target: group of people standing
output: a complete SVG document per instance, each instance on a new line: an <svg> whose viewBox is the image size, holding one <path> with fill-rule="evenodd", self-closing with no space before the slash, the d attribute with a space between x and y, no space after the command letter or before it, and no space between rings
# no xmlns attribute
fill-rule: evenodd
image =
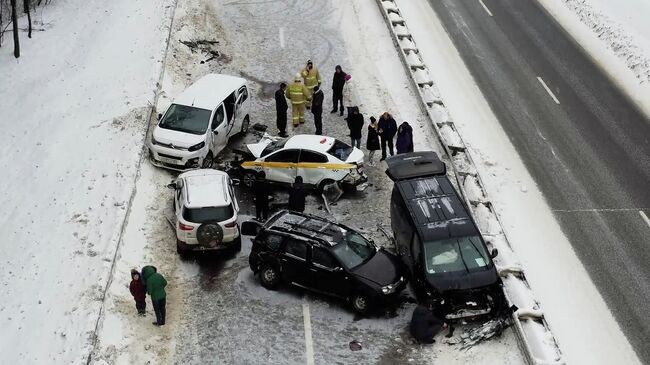
<svg viewBox="0 0 650 365"><path fill-rule="evenodd" d="M309 108L314 116L315 134L322 135L322 117L324 94L320 88L321 78L319 71L314 65L309 59L305 68L295 76L294 82L288 85L281 83L279 89L275 92L276 112L277 116L276 123L280 137L288 137L286 130L288 105L287 99L291 101L292 111L292 122L294 129L305 122L305 110ZM398 154L413 151L413 129L407 122L403 122L399 127L390 113L384 112L377 121L374 117L370 117L370 122L367 128L367 136L366 147L369 152L369 163L373 166L375 153L381 148L382 154L380 161L387 159L388 153L393 157L395 146ZM352 78L343 71L341 65L336 65L332 81L332 99L333 107L330 113L339 113L342 117L344 113L343 93L345 84ZM363 115L359 111L358 106L348 107L350 113L346 119L350 134L351 143L353 147L361 148L362 131L365 124ZM397 135L396 145L394 142Z"/></svg>
<svg viewBox="0 0 650 365"><path fill-rule="evenodd" d="M166 279L157 271L156 267L148 265L142 268L141 273L134 269L131 270L131 276L132 280L129 286L129 289L135 301L137 311L139 315L146 316L146 294L149 294L155 314L156 320L153 324L157 326L161 326L165 324L166 316L166 294L165 287L168 285Z"/></svg>

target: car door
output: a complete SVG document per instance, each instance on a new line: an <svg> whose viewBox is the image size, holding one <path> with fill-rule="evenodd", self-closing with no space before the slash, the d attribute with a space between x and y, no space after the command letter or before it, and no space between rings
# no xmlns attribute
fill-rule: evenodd
<svg viewBox="0 0 650 365"><path fill-rule="evenodd" d="M284 248L280 258L282 265L283 276L286 281L299 284L305 286L309 286L308 253L308 246L306 242L292 237L287 237L284 244Z"/></svg>
<svg viewBox="0 0 650 365"><path fill-rule="evenodd" d="M266 179L272 181L286 183L294 183L297 172L297 165L300 151L297 149L283 149L271 154L264 158L263 170L266 175Z"/></svg>
<svg viewBox="0 0 650 365"><path fill-rule="evenodd" d="M303 149L300 151L299 162L297 168L297 176L301 176L303 179L303 183L317 185L327 176L328 171L326 165L328 162L328 158L323 154L309 150Z"/></svg>
<svg viewBox="0 0 650 365"><path fill-rule="evenodd" d="M215 156L226 146L228 138L227 130L228 126L226 119L226 111L222 102L217 108L213 114L212 123L211 121L212 139L211 149Z"/></svg>
<svg viewBox="0 0 650 365"><path fill-rule="evenodd" d="M314 246L312 249L311 259L309 264L309 268L311 279L313 289L332 295L343 297L347 297L350 291L350 287L349 276L335 257L325 248Z"/></svg>
<svg viewBox="0 0 650 365"><path fill-rule="evenodd" d="M230 135L238 133L241 129L245 116L249 114L248 106L251 103L247 102L249 97L248 90L246 86L242 86L239 90L237 100L235 106L235 118L236 122L232 131Z"/></svg>

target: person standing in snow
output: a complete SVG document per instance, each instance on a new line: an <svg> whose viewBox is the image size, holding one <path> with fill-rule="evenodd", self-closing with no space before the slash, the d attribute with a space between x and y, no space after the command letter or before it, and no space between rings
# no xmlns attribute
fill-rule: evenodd
<svg viewBox="0 0 650 365"><path fill-rule="evenodd" d="M418 305L413 312L411 322L409 327L411 336L417 341L422 344L431 344L435 342L434 338L436 334L440 332L440 330L446 328L447 324L442 320L436 317L432 312L432 308L421 305Z"/></svg>
<svg viewBox="0 0 650 365"><path fill-rule="evenodd" d="M314 88L321 85L321 79L319 71L313 64L312 60L308 60L305 68L301 71L301 75L304 81L304 86L308 89L309 93L309 97L307 98L306 107L309 110L311 106L311 97L314 92Z"/></svg>
<svg viewBox="0 0 650 365"><path fill-rule="evenodd" d="M146 313L146 290L142 280L141 281L140 273L136 270L132 268L131 273L132 280L129 286L130 293L131 293L135 301L137 311L139 315L144 316Z"/></svg>
<svg viewBox="0 0 650 365"><path fill-rule="evenodd" d="M156 268L152 266L145 266L142 270L142 275L145 281L146 289L147 293L149 294L156 317L156 322L153 322L154 325L161 326L165 324L166 316L166 293L165 289L167 282L161 274L157 272Z"/></svg>
<svg viewBox="0 0 650 365"><path fill-rule="evenodd" d="M265 174L263 171L258 173L254 182L253 186L256 211L256 219L261 222L265 221L268 217L269 209L269 189Z"/></svg>
<svg viewBox="0 0 650 365"><path fill-rule="evenodd" d="M286 87L287 86L285 83L281 83L279 89L275 92L276 112L276 125L279 131L279 136L283 137L287 137L286 131L287 117L287 113L288 105L285 97Z"/></svg>
<svg viewBox="0 0 650 365"><path fill-rule="evenodd" d="M374 156L376 151L380 149L380 145L378 133L378 124L376 119L372 115L370 118L370 123L368 127L367 139L367 143L366 148L368 149L369 153L368 157L368 161L371 166L374 166Z"/></svg>
<svg viewBox="0 0 650 365"><path fill-rule="evenodd" d="M322 135L322 114L323 108L324 94L318 85L314 87L314 92L312 96L312 106L311 110L314 116L314 122L316 131L315 132L316 135Z"/></svg>
<svg viewBox="0 0 650 365"><path fill-rule="evenodd" d="M337 65L335 68L335 72L333 76L332 86L333 98L333 108L331 113L336 113L339 108L339 102L340 104L340 116L343 116L344 111L343 98L343 91L346 80L347 73L343 72L341 66Z"/></svg>
<svg viewBox="0 0 650 365"><path fill-rule="evenodd" d="M352 113L348 116L347 121L348 127L350 131L350 135L352 147L360 148L360 144L362 135L362 131L364 124L364 120L363 115L359 113L359 109L357 106L353 106L351 112Z"/></svg>
<svg viewBox="0 0 650 365"><path fill-rule="evenodd" d="M413 131L411 126L405 121L398 128L396 145L397 153L398 154L413 152Z"/></svg>
<svg viewBox="0 0 650 365"><path fill-rule="evenodd" d="M302 83L302 79L300 73L295 75L294 82L289 85L286 91L286 97L291 100L292 108L292 121L294 128L300 124L304 124L304 119L305 105L307 101L311 98L309 91Z"/></svg>
<svg viewBox="0 0 650 365"><path fill-rule="evenodd" d="M387 144L391 156L395 155L394 154L394 150L393 141L395 135L397 131L397 126L396 122L393 118L388 112L384 112L380 119L378 123L378 132L381 141L382 157L380 160L381 161L385 160L387 156L386 151Z"/></svg>
<svg viewBox="0 0 650 365"><path fill-rule="evenodd" d="M303 183L303 180L301 176L297 176L294 182L291 187L289 194L289 199L288 206L289 210L291 210L299 212L303 212L305 208L306 189Z"/></svg>

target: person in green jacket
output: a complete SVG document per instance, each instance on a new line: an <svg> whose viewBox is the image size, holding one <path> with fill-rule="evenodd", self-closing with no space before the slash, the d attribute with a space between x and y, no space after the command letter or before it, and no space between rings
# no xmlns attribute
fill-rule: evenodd
<svg viewBox="0 0 650 365"><path fill-rule="evenodd" d="M142 270L142 278L144 279L147 293L150 295L152 304L156 317L156 322L153 322L154 325L161 326L165 324L166 308L165 310L166 302L166 293L164 288L168 284L164 277L160 274L154 266L145 266Z"/></svg>

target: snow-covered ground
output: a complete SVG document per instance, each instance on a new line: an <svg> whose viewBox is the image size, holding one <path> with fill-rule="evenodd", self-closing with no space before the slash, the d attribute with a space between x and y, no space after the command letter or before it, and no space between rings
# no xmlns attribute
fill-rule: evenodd
<svg viewBox="0 0 650 365"><path fill-rule="evenodd" d="M8 41L0 50L0 110L4 111L0 123L0 167L5 185L0 196L0 222L5 229L0 249L2 260L0 267L0 351L3 363L19 364L36 363L84 363L92 344L92 336L133 190L144 133L164 51L170 1L130 0L101 1L58 0L36 12L34 19L45 31L35 33L31 41L22 33L22 57L15 61Z"/></svg>
<svg viewBox="0 0 650 365"><path fill-rule="evenodd" d="M420 51L420 55L428 66L455 123L469 148L481 176L486 185L488 195L494 204L515 252L521 262L527 277L564 355L566 362L570 364L603 364L618 363L633 364L639 362L635 354L560 228L544 199L474 81L434 12L426 2L415 2L407 0L397 0L398 4Z"/></svg>
<svg viewBox="0 0 650 365"><path fill-rule="evenodd" d="M650 47L650 23L648 19L650 15L650 2L643 0L622 0L618 1L604 0L537 0L596 62L610 77L646 115L650 115Z"/></svg>

